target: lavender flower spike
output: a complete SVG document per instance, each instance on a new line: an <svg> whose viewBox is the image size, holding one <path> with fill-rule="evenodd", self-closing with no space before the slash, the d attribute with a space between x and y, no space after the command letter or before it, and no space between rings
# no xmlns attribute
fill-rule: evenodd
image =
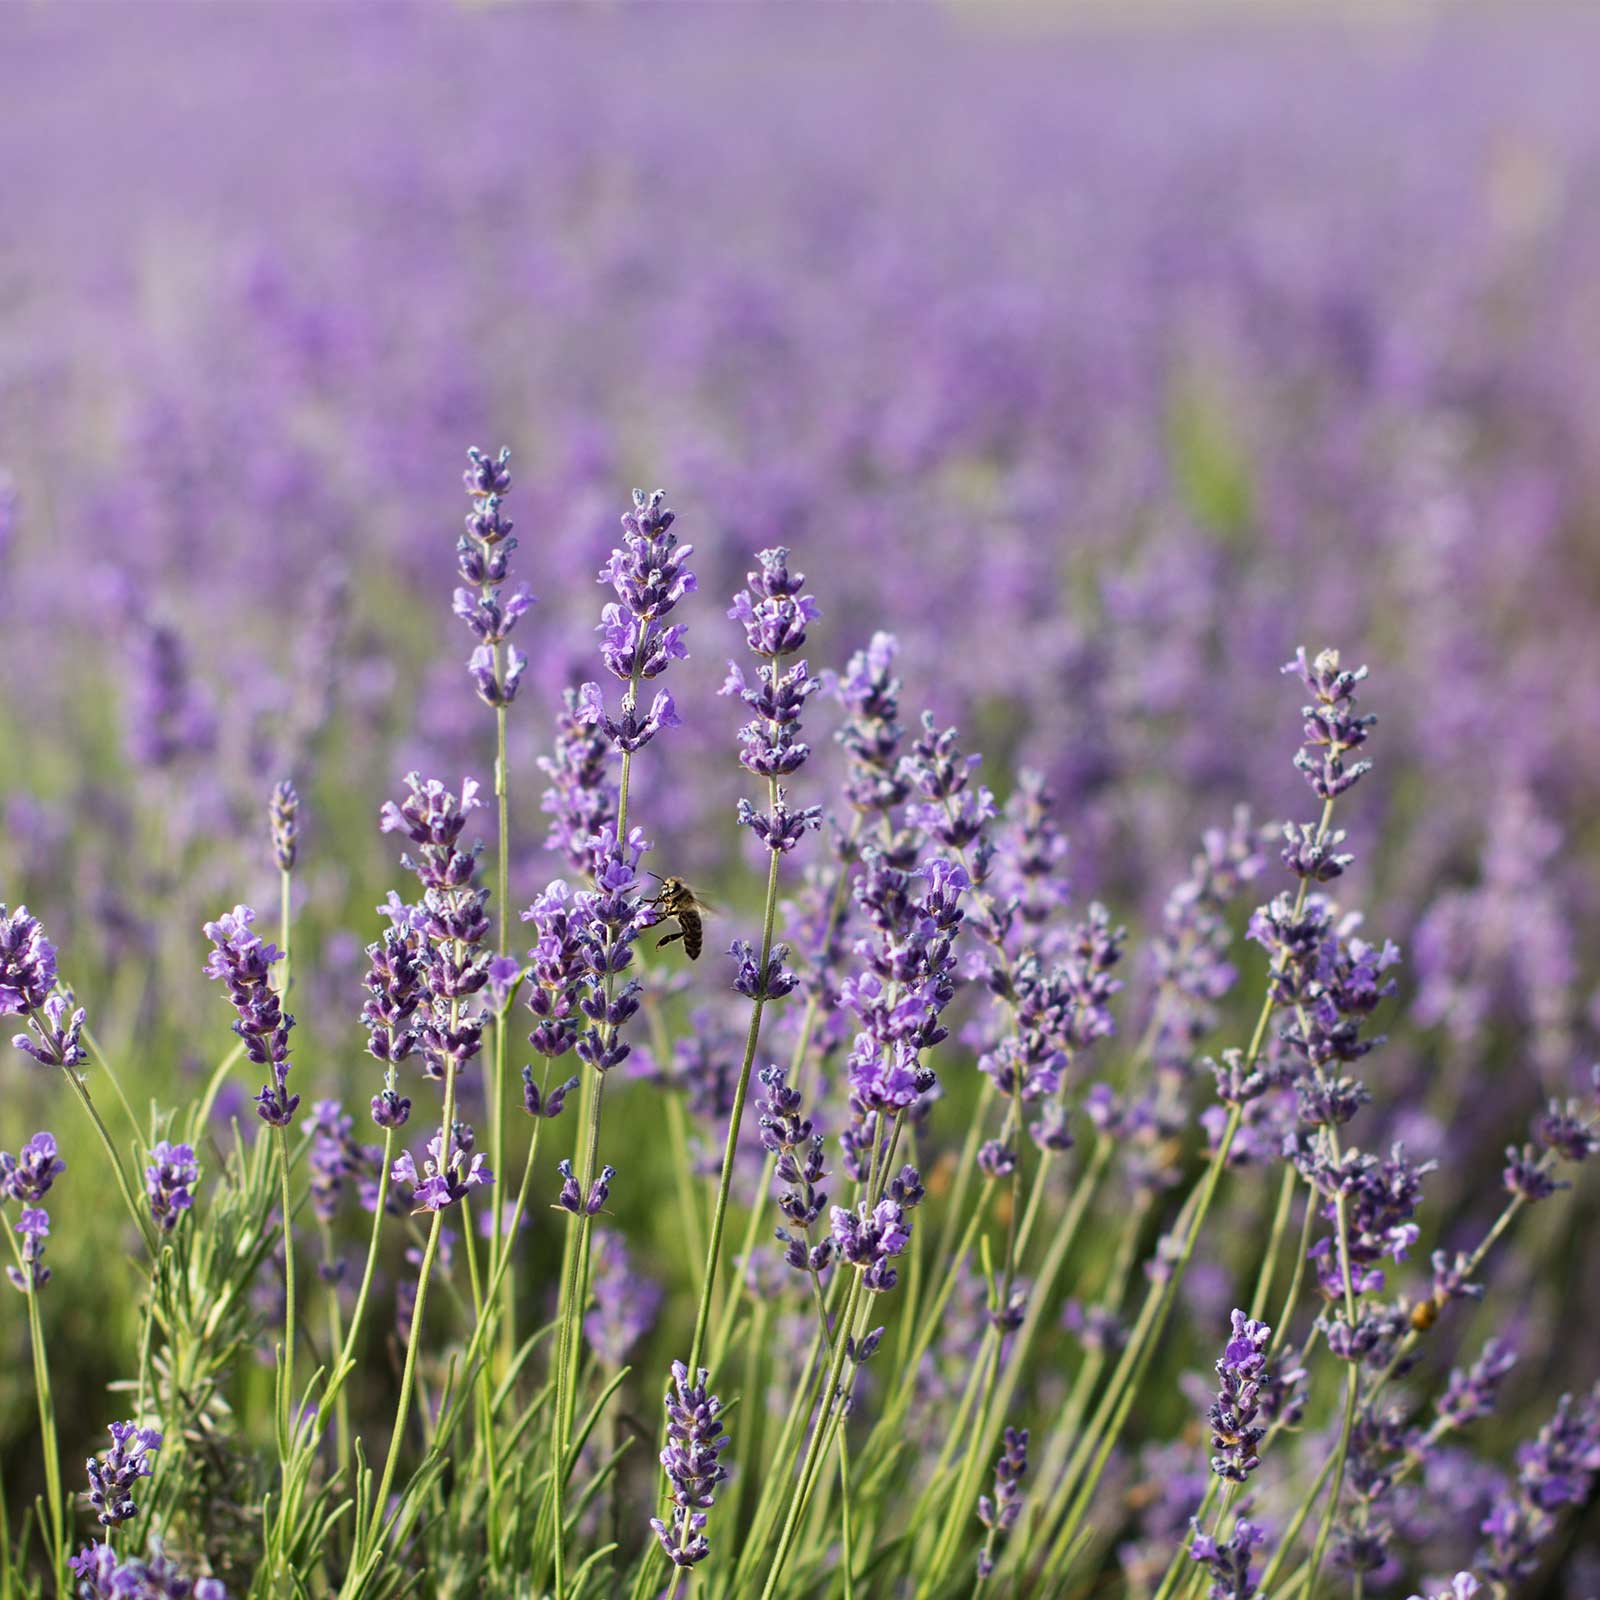
<svg viewBox="0 0 1600 1600"><path fill-rule="evenodd" d="M192 1207L192 1189L199 1179L200 1171L193 1148L186 1144L174 1146L163 1139L151 1149L151 1163L145 1171L148 1198L153 1218L162 1232L172 1232L184 1211Z"/></svg>
<svg viewBox="0 0 1600 1600"><path fill-rule="evenodd" d="M596 727L618 748L628 753L643 748L661 728L679 725L671 694L658 692L645 718L637 715L638 685L663 673L673 660L686 658L685 625L663 623L682 598L696 588L695 576L685 565L694 546L678 543L671 529L676 515L664 506L661 490L647 497L635 489L633 510L622 517L624 539L598 574L600 583L610 583L618 598L602 608L602 657L609 672L627 685L620 720L608 715L599 685L585 683L579 692L575 713L580 721Z"/></svg>
<svg viewBox="0 0 1600 1600"><path fill-rule="evenodd" d="M473 506L457 544L458 570L466 586L455 589L453 610L480 640L467 665L480 699L491 708L508 707L514 700L528 661L525 654L507 641L518 620L537 600L524 585L505 595L501 588L508 575L510 554L516 547L512 522L501 514L502 499L511 487L510 450L503 447L495 459L472 447L463 480Z"/></svg>
<svg viewBox="0 0 1600 1600"><path fill-rule="evenodd" d="M1255 1451L1267 1432L1257 1421L1267 1364L1266 1351L1272 1332L1266 1324L1249 1318L1238 1308L1231 1313L1232 1335L1215 1368L1221 1381L1217 1397L1208 1412L1213 1450L1211 1469L1217 1476L1243 1484L1260 1461Z"/></svg>
<svg viewBox="0 0 1600 1600"><path fill-rule="evenodd" d="M673 1508L670 1523L653 1517L650 1524L667 1555L678 1568L690 1568L708 1556L710 1547L703 1532L717 1486L729 1476L719 1458L729 1441L720 1419L721 1401L706 1392L707 1371L700 1368L696 1382L691 1384L687 1367L677 1360L672 1365L674 1389L667 1394L668 1444L660 1457L670 1486Z"/></svg>
<svg viewBox="0 0 1600 1600"><path fill-rule="evenodd" d="M233 1029L243 1042L250 1061L270 1068L274 1077L256 1096L258 1115L271 1126L288 1127L301 1098L287 1090L290 1033L295 1018L281 1010L279 996L270 982L271 969L282 957L282 952L253 933L255 912L241 904L203 929L215 946L203 970L208 977L224 981L237 1016Z"/></svg>
<svg viewBox="0 0 1600 1600"><path fill-rule="evenodd" d="M299 823L299 795L291 782L284 780L276 785L269 801L269 822L275 860L281 872L291 872L296 860L300 828Z"/></svg>
<svg viewBox="0 0 1600 1600"><path fill-rule="evenodd" d="M57 1143L52 1133L42 1131L32 1136L16 1157L0 1150L0 1199L14 1200L26 1204L40 1202L52 1186L56 1177L66 1170L66 1164L57 1155Z"/></svg>
<svg viewBox="0 0 1600 1600"><path fill-rule="evenodd" d="M118 1525L134 1516L138 1509L131 1496L132 1485L140 1478L151 1476L153 1471L152 1455L162 1447L163 1437L159 1431L140 1427L132 1421L109 1424L113 1447L102 1456L89 1458L86 1468L90 1483L88 1498L96 1510L100 1524L108 1527Z"/></svg>
<svg viewBox="0 0 1600 1600"><path fill-rule="evenodd" d="M0 901L0 1015L24 1014L43 1005L56 981L56 949L46 938L38 921L20 904L13 914Z"/></svg>
<svg viewBox="0 0 1600 1600"><path fill-rule="evenodd" d="M39 1207L24 1207L15 1230L22 1238L21 1255L23 1264L21 1269L8 1262L5 1269L8 1279L19 1292L26 1293L40 1289L49 1279L52 1271L40 1264L45 1251L44 1241L50 1231L48 1214Z"/></svg>
<svg viewBox="0 0 1600 1600"><path fill-rule="evenodd" d="M1020 1514L1023 1502L1022 1480L1028 1469L1029 1431L1007 1426L1004 1432L1002 1450L996 1465L993 1496L979 1496L978 1518L990 1532L978 1557L977 1574L980 1581L987 1579L992 1573L994 1565L993 1552L996 1538L1014 1525Z"/></svg>

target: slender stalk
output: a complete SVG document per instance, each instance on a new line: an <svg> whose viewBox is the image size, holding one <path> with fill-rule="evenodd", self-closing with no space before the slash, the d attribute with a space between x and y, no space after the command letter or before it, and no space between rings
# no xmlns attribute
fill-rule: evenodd
<svg viewBox="0 0 1600 1600"><path fill-rule="evenodd" d="M285 1333L283 1354L279 1372L278 1419L279 1446L286 1498L293 1432L290 1415L293 1403L296 1332L296 1291L290 1174L291 1159L287 1126L280 1126L277 1131L280 1161L282 1224L285 1285ZM292 874L289 870L280 870L280 942L283 954L279 977L280 1005L288 1001L292 980L292 925L291 902Z"/></svg>
<svg viewBox="0 0 1600 1600"><path fill-rule="evenodd" d="M698 1369L707 1328L737 1150L738 1139L753 1063L758 1045L765 1002L764 992L759 992L753 1002L746 1042L729 1119L717 1194L711 1218L705 1266L688 1367L692 1376ZM758 975L763 991L774 932L780 851L770 850ZM776 779L769 779L769 809L775 813L777 804Z"/></svg>
<svg viewBox="0 0 1600 1600"><path fill-rule="evenodd" d="M290 1180L291 1160L287 1127L278 1127L278 1136L285 1286L285 1338L278 1376L279 1389L277 1411L278 1441L283 1472L287 1476L292 1436L290 1417L293 1389L294 1354L297 1316Z"/></svg>
<svg viewBox="0 0 1600 1600"><path fill-rule="evenodd" d="M0 1211L0 1226L5 1232L16 1266L25 1283L30 1339L50 1524L52 1570L58 1593L67 1594L66 1533L52 1385L36 1287L18 1246L9 1217Z"/></svg>
<svg viewBox="0 0 1600 1600"><path fill-rule="evenodd" d="M383 1472L374 1495L368 1525L368 1545L363 1557L369 1559L376 1550L383 1531L384 1513L409 1419L428 1291L439 1246L443 1215L443 1209L434 1211L418 1275L417 1291L410 1322L400 1393ZM456 1096L456 1064L453 1057L446 1057L440 1148L440 1171L449 1172ZM451 1001L451 1032L459 1025L459 1002ZM365 1561L352 1562L351 1577L355 1578Z"/></svg>

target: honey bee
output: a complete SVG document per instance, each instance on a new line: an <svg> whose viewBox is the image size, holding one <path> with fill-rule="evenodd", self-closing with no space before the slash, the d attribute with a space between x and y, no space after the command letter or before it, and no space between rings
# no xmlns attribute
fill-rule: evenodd
<svg viewBox="0 0 1600 1600"><path fill-rule="evenodd" d="M673 876L663 878L653 873L662 886L659 893L647 903L654 907L663 919L674 918L679 927L656 942L657 950L680 939L690 960L698 959L703 946L702 916L711 914L711 909L683 879Z"/></svg>

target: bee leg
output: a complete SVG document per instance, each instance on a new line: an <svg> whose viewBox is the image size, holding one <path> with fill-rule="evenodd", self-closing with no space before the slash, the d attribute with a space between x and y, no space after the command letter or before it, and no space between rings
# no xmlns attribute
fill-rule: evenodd
<svg viewBox="0 0 1600 1600"><path fill-rule="evenodd" d="M679 930L666 935L658 941L655 947L658 950L672 943L682 939L685 936L680 928Z"/></svg>

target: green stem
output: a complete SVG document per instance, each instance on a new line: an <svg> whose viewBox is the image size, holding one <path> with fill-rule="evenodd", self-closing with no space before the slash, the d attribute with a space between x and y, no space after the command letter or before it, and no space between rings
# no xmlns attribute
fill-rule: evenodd
<svg viewBox="0 0 1600 1600"><path fill-rule="evenodd" d="M692 1379L698 1368L705 1341L737 1151L737 1144L754 1059L757 1050L765 1002L764 991L754 999L744 1052L728 1123L724 1154L710 1227L705 1266L688 1367ZM758 982L763 985L771 952L776 914L780 851L771 850L765 900ZM777 810L776 781L769 778L769 808Z"/></svg>
<svg viewBox="0 0 1600 1600"><path fill-rule="evenodd" d="M53 1395L37 1291L30 1270L19 1249L9 1217L0 1210L0 1226L5 1232L18 1272L26 1285L30 1341L41 1433L41 1440L52 1545L52 1568L58 1594L67 1594L66 1533Z"/></svg>

